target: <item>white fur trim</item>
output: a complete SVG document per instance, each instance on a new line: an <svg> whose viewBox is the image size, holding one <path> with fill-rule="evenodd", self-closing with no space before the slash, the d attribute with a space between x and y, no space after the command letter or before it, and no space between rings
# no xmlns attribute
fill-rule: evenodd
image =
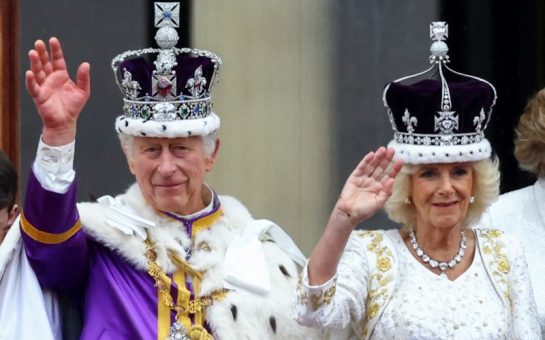
<svg viewBox="0 0 545 340"><path fill-rule="evenodd" d="M155 223L157 227L146 229L155 243L157 255L157 263L169 274L177 269L168 256L168 250L173 251L181 258L185 258L186 253L185 249L191 248L191 241L184 228L182 223L165 215L160 215L150 206L146 203L137 184L133 184L125 194L119 195L115 199L132 207L134 211L138 211L142 218ZM116 228L111 227L107 222L108 208L97 203L78 203L78 209L85 233L93 239L119 254L135 267L141 270L147 270L147 260L145 256L146 245L137 235L127 234ZM198 255L202 251L194 251L190 262L196 269L203 270L207 269L215 263L222 263L226 248L233 238L239 236L245 226L253 220L246 208L236 199L226 196L219 196L221 202L223 215L212 228L213 232L206 230L199 233L195 241L196 246L203 241L207 243L213 251L218 252L216 256L211 256L206 252L202 258ZM214 281L222 282L221 272Z"/></svg>
<svg viewBox="0 0 545 340"><path fill-rule="evenodd" d="M107 224L108 208L97 203L79 203L78 209L85 234L114 251L139 270L147 270L147 260L145 256L146 247L141 238L133 234L128 234ZM169 260L167 251L171 250L182 258L186 257L184 248L189 247L191 242L179 222L166 216L157 214L153 208L145 203L137 184L131 186L125 194L115 197L121 202L131 205L134 210L139 212L142 218L153 222L162 227L147 229L151 237L156 244L157 262L166 272L173 272L175 268L174 264Z"/></svg>
<svg viewBox="0 0 545 340"><path fill-rule="evenodd" d="M274 242L263 242L263 248L267 262L267 267L271 283L271 290L267 294L261 295L242 290L231 291L225 299L210 306L207 311L207 320L214 333L221 339L296 339L300 340L307 339L324 339L322 330L301 326L297 324L291 316L292 306L292 301L291 297L296 288L299 273L296 265L286 253Z"/></svg>
<svg viewBox="0 0 545 340"><path fill-rule="evenodd" d="M433 145L416 145L399 143L393 139L387 146L395 149L395 154L394 159L403 161L410 164L450 163L463 162L470 162L483 160L489 158L491 154L491 145L486 138L477 143L462 145L437 146Z"/></svg>
<svg viewBox="0 0 545 340"><path fill-rule="evenodd" d="M322 339L322 331L300 326L291 318L291 296L295 289L299 273L297 266L288 253L276 243L262 240L263 250L270 281L270 291L262 295L256 294L244 289L230 291L226 298L215 303L207 309L207 322L219 339ZM224 287L223 277L225 255L228 247L234 239L239 238L246 227L254 221L247 209L236 199L228 196L219 196L223 215L211 228L200 231L193 242L196 246L188 263L195 269L203 272L200 295L204 296ZM156 223L156 227L147 230L156 244L155 248L158 255L157 263L167 272L172 272L176 269L167 256L167 250L173 250L184 256L184 247L191 247L191 242L180 222L157 214L144 200L138 186L134 183L125 194L117 196L116 200L129 205L143 218ZM87 235L119 254L139 270L146 270L145 245L136 235L128 235L106 223L106 208L97 203L83 203L78 206L84 230ZM202 250L197 246L203 241L209 246Z"/></svg>
<svg viewBox="0 0 545 340"><path fill-rule="evenodd" d="M220 119L216 113L212 112L207 117L198 119L190 119L170 121L158 121L129 118L123 115L116 117L115 127L116 131L124 134L136 136L172 138L209 135L220 128Z"/></svg>

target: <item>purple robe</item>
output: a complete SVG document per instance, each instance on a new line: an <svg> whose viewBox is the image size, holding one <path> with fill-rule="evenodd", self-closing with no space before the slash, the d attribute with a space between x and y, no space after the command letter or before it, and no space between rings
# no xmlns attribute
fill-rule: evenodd
<svg viewBox="0 0 545 340"><path fill-rule="evenodd" d="M81 339L158 339L158 309L162 303L158 298L157 289L154 285L154 279L145 271L137 270L114 251L86 236L81 228L76 203L76 182L72 183L68 191L64 195L44 190L32 172L29 180L23 216L25 220L22 233L27 255L42 285L53 290L60 291L81 299L84 321ZM208 214L180 224L181 228L187 227L190 232L192 224L201 218L205 218ZM178 290L174 282L171 287L171 294L176 302ZM171 311L171 323L175 318L175 314ZM219 202L217 207L209 213L217 212Z"/></svg>

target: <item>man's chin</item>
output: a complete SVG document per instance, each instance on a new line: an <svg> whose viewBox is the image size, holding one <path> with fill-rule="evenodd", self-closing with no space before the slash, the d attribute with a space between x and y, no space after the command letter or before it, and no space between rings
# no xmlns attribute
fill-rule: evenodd
<svg viewBox="0 0 545 340"><path fill-rule="evenodd" d="M169 212L174 212L176 213L180 211L183 211L186 204L184 204L180 201L179 200L175 202L171 201L167 202L163 201L158 203L159 210Z"/></svg>

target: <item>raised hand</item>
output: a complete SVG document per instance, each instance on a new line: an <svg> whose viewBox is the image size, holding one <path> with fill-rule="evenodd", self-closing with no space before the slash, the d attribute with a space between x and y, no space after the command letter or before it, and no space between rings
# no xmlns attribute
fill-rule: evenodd
<svg viewBox="0 0 545 340"><path fill-rule="evenodd" d="M67 71L66 64L59 40L55 38L49 39L50 52L49 56L45 43L41 40L37 40L33 49L29 51L30 69L26 71L25 80L27 91L32 97L43 123L42 138L45 143L52 146L56 146L68 144L75 139L77 119L90 95L90 65L85 62L78 67L76 82L71 80Z"/></svg>
<svg viewBox="0 0 545 340"><path fill-rule="evenodd" d="M357 224L373 215L384 206L385 202L391 195L395 177L404 163L398 161L391 165L395 150L381 147L379 149L366 155L347 179L340 196L331 214L325 230L309 258L308 267L309 285L320 285L332 278L336 271L340 259L352 231Z"/></svg>
<svg viewBox="0 0 545 340"><path fill-rule="evenodd" d="M371 152L366 155L347 179L335 208L337 210L348 217L353 226L370 217L383 207L385 203L392 193L394 178L400 170L403 164L400 160L392 165L394 166L389 167L394 155L394 150L381 147L374 152Z"/></svg>

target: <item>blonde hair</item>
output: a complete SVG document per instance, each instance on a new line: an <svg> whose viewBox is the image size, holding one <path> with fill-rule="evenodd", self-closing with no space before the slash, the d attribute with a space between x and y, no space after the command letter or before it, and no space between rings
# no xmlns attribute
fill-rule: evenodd
<svg viewBox="0 0 545 340"><path fill-rule="evenodd" d="M541 89L529 102L519 120L518 126L515 131L516 134L514 155L518 161L521 168L530 172L539 177L545 177L545 89Z"/></svg>
<svg viewBox="0 0 545 340"><path fill-rule="evenodd" d="M499 190L500 173L498 167L498 163L497 159L491 160L488 159L469 163L473 171L473 194L475 198L474 202L469 205L466 217L463 222L465 227L479 220L480 216L488 206L498 198ZM415 209L413 204L407 204L407 199L409 198L411 190L410 178L417 170L420 165L405 164L396 178L394 183L393 192L391 196L386 203L384 208L389 218L393 221L402 224L406 227L412 227L416 217Z"/></svg>

